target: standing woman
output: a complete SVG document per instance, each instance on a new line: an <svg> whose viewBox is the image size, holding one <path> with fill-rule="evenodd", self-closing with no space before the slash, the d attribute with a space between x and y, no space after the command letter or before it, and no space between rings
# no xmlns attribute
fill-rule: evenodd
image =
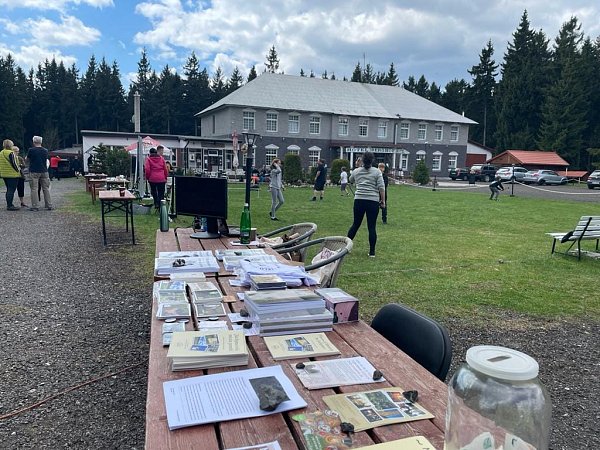
<svg viewBox="0 0 600 450"><path fill-rule="evenodd" d="M155 209L159 209L161 201L164 197L166 184L168 175L168 171L165 160L158 153L156 148L151 148L149 155L144 164L145 175L150 185L152 198L153 197Z"/></svg>
<svg viewBox="0 0 600 450"><path fill-rule="evenodd" d="M353 170L350 176L350 182L355 183L356 187L354 198L354 205L353 209L354 217L353 223L348 232L347 236L353 240L361 225L363 218L366 214L369 237L369 257L375 257L375 249L377 238L376 229L376 225L379 209L385 207L385 190L383 177L381 171L377 168L372 166L374 156L372 152L365 152L362 159L362 166Z"/></svg>
<svg viewBox="0 0 600 450"><path fill-rule="evenodd" d="M13 146L13 151L15 155L15 158L18 163L21 175L22 176L18 179L17 190L18 195L20 202L20 208L26 208L29 206L25 204L24 199L25 181L29 171L25 164L24 159L20 155L20 150L18 146Z"/></svg>
<svg viewBox="0 0 600 450"><path fill-rule="evenodd" d="M271 192L272 202L270 214L271 220L279 220L275 214L278 209L282 206L284 202L284 198L282 192L283 191L281 163L280 159L277 158L272 161L270 175L270 181L269 188Z"/></svg>
<svg viewBox="0 0 600 450"><path fill-rule="evenodd" d="M3 148L0 152L0 174L4 181L7 190L6 193L6 198L7 210L12 211L19 210L20 208L13 205L14 195L18 185L18 180L22 177L19 168L18 161L12 149L14 144L11 140L7 139L3 141Z"/></svg>

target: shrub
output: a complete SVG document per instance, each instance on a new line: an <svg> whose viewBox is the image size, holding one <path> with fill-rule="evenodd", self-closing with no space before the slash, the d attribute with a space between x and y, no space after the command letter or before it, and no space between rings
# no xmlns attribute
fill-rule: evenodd
<svg viewBox="0 0 600 450"><path fill-rule="evenodd" d="M412 178L414 182L421 185L425 185L429 183L430 179L429 175L429 171L426 165L424 160L420 160L417 164L414 170Z"/></svg>
<svg viewBox="0 0 600 450"><path fill-rule="evenodd" d="M300 156L292 153L286 153L283 164L283 181L288 184L301 184L303 177Z"/></svg>
<svg viewBox="0 0 600 450"><path fill-rule="evenodd" d="M102 144L101 144L95 149L96 153L94 156L90 170L96 173L104 173L112 177L119 175L123 175L128 176L130 172L131 162L129 153L122 148L109 148Z"/></svg>
<svg viewBox="0 0 600 450"><path fill-rule="evenodd" d="M339 184L340 180L340 175L342 167L345 167L349 174L350 170L350 162L345 159L336 159L332 161L330 173L330 180L332 184Z"/></svg>

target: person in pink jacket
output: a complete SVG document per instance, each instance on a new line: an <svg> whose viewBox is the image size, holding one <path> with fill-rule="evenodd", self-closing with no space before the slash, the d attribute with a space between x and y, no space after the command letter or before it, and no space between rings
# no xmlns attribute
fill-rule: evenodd
<svg viewBox="0 0 600 450"><path fill-rule="evenodd" d="M154 202L154 208L159 209L161 200L164 198L166 184L168 175L168 171L165 160L163 158L158 152L156 148L151 148L149 155L146 159L144 166L145 174L146 178L150 184L151 192Z"/></svg>

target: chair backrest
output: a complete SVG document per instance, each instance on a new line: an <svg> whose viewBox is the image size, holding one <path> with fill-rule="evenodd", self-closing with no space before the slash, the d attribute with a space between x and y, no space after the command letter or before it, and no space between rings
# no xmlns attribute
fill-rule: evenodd
<svg viewBox="0 0 600 450"><path fill-rule="evenodd" d="M388 340L398 347L439 379L444 381L450 366L452 354L451 342L447 332L444 327L434 320L400 304L388 304L380 309L373 319L371 326Z"/></svg>
<svg viewBox="0 0 600 450"><path fill-rule="evenodd" d="M320 285L322 288L331 287L335 287L342 263L343 259L352 249L353 243L350 238L343 236L331 236L314 240L305 245L304 251L310 245L319 245L318 253L321 253L325 249L332 251L332 255L326 258L309 264L305 264L305 270L310 271L327 266L327 270L322 272L322 276Z"/></svg>
<svg viewBox="0 0 600 450"><path fill-rule="evenodd" d="M264 234L261 236L268 237L281 236L285 234L288 236L297 235L296 237L287 241L277 244L271 245L272 248L280 253L286 253L288 248L304 243L310 240L312 236L317 230L317 225L313 223L299 223L282 227ZM304 261L306 251L304 248L298 251L300 261Z"/></svg>

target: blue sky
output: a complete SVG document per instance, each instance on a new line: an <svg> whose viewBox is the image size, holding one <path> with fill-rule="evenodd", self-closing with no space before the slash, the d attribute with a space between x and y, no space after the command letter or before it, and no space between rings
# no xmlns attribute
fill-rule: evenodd
<svg viewBox="0 0 600 450"><path fill-rule="evenodd" d="M45 59L55 57L69 65L73 63L84 73L91 55L118 63L126 90L135 74L142 47L146 48L152 68L159 72L167 65L180 73L187 58L193 50L211 75L219 65L227 77L236 65L245 76L253 64L261 72L269 48L275 44L280 58L280 70L296 76L302 69L320 76L325 70L339 77L350 76L357 62L371 64L376 71L385 71L393 61L401 80L422 75L442 86L456 77L471 80L466 70L478 62L478 55L490 38L495 48L495 60L499 63L526 8L533 29L542 29L552 41L561 25L574 15L578 18L586 35L595 40L600 34L600 4L592 1L442 0L401 1L383 0L368 2L361 0L261 0L247 1L149 0L141 2L133 0L0 0L0 55L12 54L18 65L27 70Z"/></svg>

